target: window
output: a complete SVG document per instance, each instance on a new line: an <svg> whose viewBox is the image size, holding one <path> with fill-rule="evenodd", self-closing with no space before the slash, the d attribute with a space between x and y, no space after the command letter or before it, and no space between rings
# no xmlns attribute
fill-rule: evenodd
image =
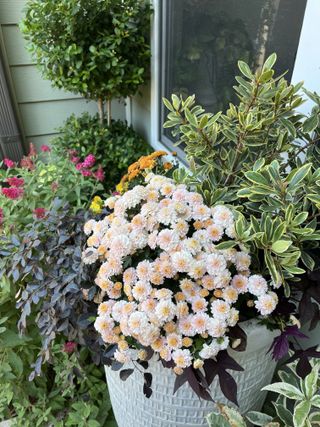
<svg viewBox="0 0 320 427"><path fill-rule="evenodd" d="M162 30L161 53L161 72L160 103L162 96L170 98L172 93L187 95L195 94L197 103L201 105L208 111L214 112L225 109L230 101L237 102L233 91L234 77L238 72L237 65L238 58L248 62L252 69L261 65L270 53L275 52L279 55L275 70L278 74L288 71L286 76L290 81L292 74L307 0L161 0L161 26ZM162 128L167 112L161 104L160 125L162 142L168 146L172 146L172 138L170 130Z"/></svg>

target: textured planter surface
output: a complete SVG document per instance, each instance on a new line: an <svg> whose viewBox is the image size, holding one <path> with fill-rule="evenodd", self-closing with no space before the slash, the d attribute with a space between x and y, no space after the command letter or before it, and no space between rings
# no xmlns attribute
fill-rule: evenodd
<svg viewBox="0 0 320 427"><path fill-rule="evenodd" d="M193 427L206 426L205 416L215 409L213 404L198 398L186 383L173 395L175 376L170 370L162 367L161 363L151 359L148 370L154 376L152 385L153 393L149 399L145 398L142 391L143 383L143 376L136 370L124 383L119 377L119 372L106 368L106 374L113 410L119 427ZM236 352L229 350L230 355L235 358L246 371L242 372L230 371L238 385L238 398L240 410L243 414L249 410L260 410L266 395L260 392L261 388L270 383L275 369L276 364L272 360L270 354L266 354L277 332L272 333L263 326L258 325L254 322L244 322L241 327L246 331L248 338L247 350L243 352ZM219 384L215 378L210 388L213 399L217 402L231 404L224 397L220 390Z"/></svg>

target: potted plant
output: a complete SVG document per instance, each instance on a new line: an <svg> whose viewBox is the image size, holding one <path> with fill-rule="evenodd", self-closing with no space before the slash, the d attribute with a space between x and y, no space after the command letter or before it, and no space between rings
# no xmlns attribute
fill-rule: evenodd
<svg viewBox="0 0 320 427"><path fill-rule="evenodd" d="M301 337L291 291L295 282L305 271L301 266L302 261L311 270L314 266L310 259L320 237L317 227L318 202L316 197L319 186L317 163L308 160L317 148L312 133L318 125L317 115L305 118L294 110L303 102L298 92L302 85L291 86L282 78L273 78L272 67L276 58L273 54L260 69L253 74L245 62L238 63L244 77L237 77L240 102L238 106L231 104L226 114L206 114L202 108L194 105L194 97L184 99L173 96L172 102L164 101L170 112L165 126L177 128L175 133L185 145L191 171L175 168L162 172L156 159L163 155L157 153L141 160L129 168L127 176L118 188L123 193L108 199L105 206L112 211L99 221L89 221L84 229L88 236L88 247L83 254L83 261L101 266L94 282L101 288L102 299L95 325L107 347L107 354L112 358L106 372L116 418L120 427L134 425L203 425L203 417L214 402L225 402L226 398L239 405L241 412L261 407L264 397L258 394L260 388L270 382L275 365L268 350L273 347L274 355L279 356L279 339L273 340L276 328L282 330L280 342L286 345L289 334ZM294 141L297 133L307 140L307 159L303 162L298 159L303 149ZM307 375L310 351L301 355ZM145 394L149 400L139 394L139 377ZM198 401L193 391L207 401ZM127 417L124 408L130 409L131 419ZM288 157L281 159L285 151ZM120 383L128 378L126 385Z"/></svg>
<svg viewBox="0 0 320 427"><path fill-rule="evenodd" d="M111 125L111 99L132 96L137 92L139 87L149 75L150 49L149 41L150 21L150 3L143 0L126 0L120 2L116 0L105 0L97 2L83 0L57 1L28 0L26 7L26 15L21 25L22 31L27 39L29 48L40 68L45 78L49 79L55 87L79 94L98 103L99 114L101 125L104 120L104 106L107 101L107 122Z"/></svg>

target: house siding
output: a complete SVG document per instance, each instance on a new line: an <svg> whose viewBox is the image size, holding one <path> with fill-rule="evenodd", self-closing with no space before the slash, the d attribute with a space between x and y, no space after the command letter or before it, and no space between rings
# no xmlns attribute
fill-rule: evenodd
<svg viewBox="0 0 320 427"><path fill-rule="evenodd" d="M43 79L40 72L26 48L26 43L21 33L18 25L22 18L26 0L0 0L0 31L2 35L3 44L2 48L9 71L12 84L12 91L21 121L22 128L26 142L33 142L36 146L49 143L52 138L58 135L58 129L70 114L79 115L84 112L95 114L97 110L96 103L87 101L78 95L53 88L48 80ZM113 101L112 109L114 119L125 120L125 110L124 103Z"/></svg>

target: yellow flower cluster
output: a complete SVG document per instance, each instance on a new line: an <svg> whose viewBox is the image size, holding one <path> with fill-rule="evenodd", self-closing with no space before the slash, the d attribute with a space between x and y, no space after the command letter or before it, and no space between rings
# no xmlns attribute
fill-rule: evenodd
<svg viewBox="0 0 320 427"><path fill-rule="evenodd" d="M138 161L132 164L128 168L128 172L122 178L120 182L116 187L116 190L121 193L124 193L128 188L128 183L138 176L142 174L145 170L151 171L157 164L157 159L158 159L168 154L167 152L159 150L160 151L156 151L149 155L140 157ZM170 170L173 166L169 161L163 164L164 170Z"/></svg>
<svg viewBox="0 0 320 427"><path fill-rule="evenodd" d="M102 199L99 196L95 196L90 206L90 210L95 214L100 214L102 211L103 203Z"/></svg>

